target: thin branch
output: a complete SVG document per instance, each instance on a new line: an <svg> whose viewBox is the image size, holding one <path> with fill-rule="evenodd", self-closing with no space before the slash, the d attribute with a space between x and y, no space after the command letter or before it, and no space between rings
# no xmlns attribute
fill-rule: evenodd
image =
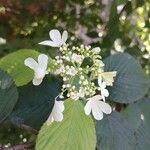
<svg viewBox="0 0 150 150"><path fill-rule="evenodd" d="M34 148L34 145L36 144L32 143L24 143L26 144L22 144L11 147L10 148L0 147L0 150L28 150Z"/></svg>
<svg viewBox="0 0 150 150"><path fill-rule="evenodd" d="M22 124L21 123L20 128L30 132L37 135L38 133L38 131L29 126L25 125L26 124Z"/></svg>

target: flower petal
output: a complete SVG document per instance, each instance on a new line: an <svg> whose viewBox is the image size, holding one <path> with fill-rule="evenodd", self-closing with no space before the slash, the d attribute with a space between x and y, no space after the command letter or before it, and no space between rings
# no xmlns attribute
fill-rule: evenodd
<svg viewBox="0 0 150 150"><path fill-rule="evenodd" d="M101 86L99 87L103 89L107 87L106 86L105 82L102 82L102 81L99 77L98 81L98 85Z"/></svg>
<svg viewBox="0 0 150 150"><path fill-rule="evenodd" d="M43 68L45 71L47 69L48 61L48 56L44 54L40 54L38 57L38 62L42 69Z"/></svg>
<svg viewBox="0 0 150 150"><path fill-rule="evenodd" d="M59 31L56 29L54 29L50 31L49 34L49 35L51 39L54 43L60 45L58 44L62 43L61 35Z"/></svg>
<svg viewBox="0 0 150 150"><path fill-rule="evenodd" d="M92 108L91 104L91 100L89 100L86 104L84 108L85 114L88 115L91 113Z"/></svg>
<svg viewBox="0 0 150 150"><path fill-rule="evenodd" d="M28 57L30 58L25 59L24 64L35 71L38 67L38 63L32 58Z"/></svg>
<svg viewBox="0 0 150 150"><path fill-rule="evenodd" d="M103 89L103 95L106 97L110 96L109 95L109 93L107 89Z"/></svg>
<svg viewBox="0 0 150 150"><path fill-rule="evenodd" d="M63 45L67 40L68 36L68 32L66 31L64 31L62 35L62 39Z"/></svg>
<svg viewBox="0 0 150 150"><path fill-rule="evenodd" d="M58 122L62 121L63 119L63 113L59 112L55 112L57 113L54 113L54 120Z"/></svg>
<svg viewBox="0 0 150 150"><path fill-rule="evenodd" d="M99 109L98 111L98 107L95 111L95 109L92 109L92 113L95 119L98 120L102 120L103 118L103 112ZM97 107L97 106L96 105L96 107Z"/></svg>
<svg viewBox="0 0 150 150"><path fill-rule="evenodd" d="M99 101L99 106L98 104L99 107L104 113L109 114L112 112L112 109L110 105L102 101Z"/></svg>
<svg viewBox="0 0 150 150"><path fill-rule="evenodd" d="M54 47L58 47L58 44L52 41L49 40L43 41L37 44L44 45Z"/></svg>
<svg viewBox="0 0 150 150"><path fill-rule="evenodd" d="M52 115L51 113L47 120L47 125L49 126L54 120L53 116Z"/></svg>
<svg viewBox="0 0 150 150"><path fill-rule="evenodd" d="M96 95L92 97L87 99L88 100L96 101L102 99L102 96L100 95Z"/></svg>
<svg viewBox="0 0 150 150"><path fill-rule="evenodd" d="M58 112L63 112L64 110L64 101L55 101L55 110Z"/></svg>
<svg viewBox="0 0 150 150"><path fill-rule="evenodd" d="M35 78L32 80L33 84L33 85L37 86L41 84L43 80L43 78L38 79L36 78Z"/></svg>
<svg viewBox="0 0 150 150"><path fill-rule="evenodd" d="M107 86L112 86L113 85L114 79L112 79L116 76L117 72L115 71L111 72L103 72L101 75L103 79Z"/></svg>

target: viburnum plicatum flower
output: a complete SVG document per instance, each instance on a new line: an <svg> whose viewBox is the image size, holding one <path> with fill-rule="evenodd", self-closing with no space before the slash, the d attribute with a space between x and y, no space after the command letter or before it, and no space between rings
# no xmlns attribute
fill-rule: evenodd
<svg viewBox="0 0 150 150"><path fill-rule="evenodd" d="M101 95L96 95L92 97L87 99L88 101L85 106L84 108L86 116L87 115L88 115L92 112L93 115L96 120L100 120L103 119L103 113L108 114L110 114L112 111L112 109L110 105L100 100L102 99Z"/></svg>
<svg viewBox="0 0 150 150"><path fill-rule="evenodd" d="M117 72L115 71L111 72L103 72L99 74L99 76L98 80L101 80L99 81L103 80L107 86L112 86L114 81L114 77L116 76Z"/></svg>
<svg viewBox="0 0 150 150"><path fill-rule="evenodd" d="M48 64L48 56L44 54L40 54L38 57L38 62L37 62L32 58L28 57L30 58L25 59L24 64L30 68L34 71L34 76L33 81L32 81L35 86L36 84L36 86L41 84L43 80L43 78L44 78L46 74L48 74L47 68Z"/></svg>
<svg viewBox="0 0 150 150"><path fill-rule="evenodd" d="M52 111L47 121L47 125L49 125L53 122L56 121L57 122L61 122L63 119L64 103L64 101L59 101L55 100L54 106Z"/></svg>
<svg viewBox="0 0 150 150"><path fill-rule="evenodd" d="M65 45L65 43L67 40L68 36L68 32L66 31L63 32L61 36L61 33L56 29L54 29L50 31L49 34L51 40L46 40L39 43L39 44L53 47L61 47L64 43Z"/></svg>
<svg viewBox="0 0 150 150"><path fill-rule="evenodd" d="M100 80L98 80L99 90L101 91L101 95L104 102L105 101L105 97L108 97L109 95L109 93L107 89L106 90L106 86L105 82L103 82Z"/></svg>

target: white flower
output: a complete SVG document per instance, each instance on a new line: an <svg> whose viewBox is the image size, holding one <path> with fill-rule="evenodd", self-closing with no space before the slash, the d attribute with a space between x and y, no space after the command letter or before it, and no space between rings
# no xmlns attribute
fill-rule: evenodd
<svg viewBox="0 0 150 150"><path fill-rule="evenodd" d="M64 65L61 65L55 72L55 74L58 74L65 73L65 69Z"/></svg>
<svg viewBox="0 0 150 150"><path fill-rule="evenodd" d="M77 100L80 98L79 93L76 91L70 93L70 98L76 101Z"/></svg>
<svg viewBox="0 0 150 150"><path fill-rule="evenodd" d="M96 95L90 98L86 100L88 100L88 101L85 106L84 108L86 116L87 115L88 115L92 112L93 115L96 120L100 120L103 119L103 113L108 114L110 114L112 111L112 109L110 105L102 101L99 101L103 98L99 95Z"/></svg>
<svg viewBox="0 0 150 150"><path fill-rule="evenodd" d="M62 37L61 34L57 29L54 29L49 32L49 37L50 35L51 40L48 40L40 42L39 44L44 45L50 46L53 47L60 47L64 44L65 44L66 41L68 37L68 35L67 31L65 31L62 33Z"/></svg>
<svg viewBox="0 0 150 150"><path fill-rule="evenodd" d="M83 98L85 95L85 90L82 88L80 88L79 93L79 97Z"/></svg>
<svg viewBox="0 0 150 150"><path fill-rule="evenodd" d="M63 120L63 116L64 106L64 101L56 101L55 99L55 103L52 111L47 121L47 125L49 125L53 122L55 122L53 121L59 122Z"/></svg>
<svg viewBox="0 0 150 150"><path fill-rule="evenodd" d="M99 54L101 50L99 47L96 47L92 49L93 52L97 54Z"/></svg>
<svg viewBox="0 0 150 150"><path fill-rule="evenodd" d="M83 59L82 60L82 56L75 53L73 53L71 58L73 63L74 62L81 64Z"/></svg>
<svg viewBox="0 0 150 150"><path fill-rule="evenodd" d="M82 99L85 95L85 93L84 89L81 88L78 93L78 91L71 92L70 94L70 98L71 98L76 101L77 100L81 97Z"/></svg>
<svg viewBox="0 0 150 150"><path fill-rule="evenodd" d="M100 79L99 81L98 79L99 89L101 91L101 95L104 102L105 101L105 97L108 97L109 95L109 93L107 89L106 90L106 85L104 81L103 83Z"/></svg>
<svg viewBox="0 0 150 150"><path fill-rule="evenodd" d="M48 56L44 54L40 54L38 57L38 62L37 62L32 58L28 57L30 58L25 59L24 64L33 70L34 70L34 74L33 83L35 85L40 85L42 83L43 79L44 78L46 74L48 74L47 68L48 62Z"/></svg>
<svg viewBox="0 0 150 150"><path fill-rule="evenodd" d="M72 66L67 70L67 74L71 76L75 76L77 74L77 70Z"/></svg>
<svg viewBox="0 0 150 150"><path fill-rule="evenodd" d="M117 72L115 71L111 72L103 72L99 75L99 79L97 80L101 80L99 81L103 80L107 86L112 86L114 81L113 77L114 78L116 76Z"/></svg>

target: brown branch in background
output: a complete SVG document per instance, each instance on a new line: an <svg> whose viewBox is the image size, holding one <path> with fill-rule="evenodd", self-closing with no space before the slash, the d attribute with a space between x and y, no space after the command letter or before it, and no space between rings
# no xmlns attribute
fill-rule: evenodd
<svg viewBox="0 0 150 150"><path fill-rule="evenodd" d="M86 29L87 31L86 27L85 27L78 23L76 26L77 28L76 33L75 31L76 37L77 37L83 41L84 45L89 45L93 43L95 43L101 40L100 39L99 37L95 38L92 38L85 33L87 33Z"/></svg>
<svg viewBox="0 0 150 150"><path fill-rule="evenodd" d="M127 2L122 9L119 14L119 18L121 16L124 11L126 11L127 8L131 5L131 1L127 1Z"/></svg>
<svg viewBox="0 0 150 150"><path fill-rule="evenodd" d="M18 145L8 148L2 147L0 145L0 150L29 150L34 148L35 144L33 143L27 143Z"/></svg>
<svg viewBox="0 0 150 150"><path fill-rule="evenodd" d="M37 135L38 133L38 131L29 126L25 125L26 124L22 124L19 126L22 130L23 129Z"/></svg>
<svg viewBox="0 0 150 150"><path fill-rule="evenodd" d="M75 33L76 37L77 37L82 40L84 45L90 45L90 44L98 42L100 39L101 38L91 38L91 37L87 35L87 28L81 25L79 21L78 20L80 17L81 6L79 5L75 5L76 13L76 17L77 21L76 24L76 32Z"/></svg>

